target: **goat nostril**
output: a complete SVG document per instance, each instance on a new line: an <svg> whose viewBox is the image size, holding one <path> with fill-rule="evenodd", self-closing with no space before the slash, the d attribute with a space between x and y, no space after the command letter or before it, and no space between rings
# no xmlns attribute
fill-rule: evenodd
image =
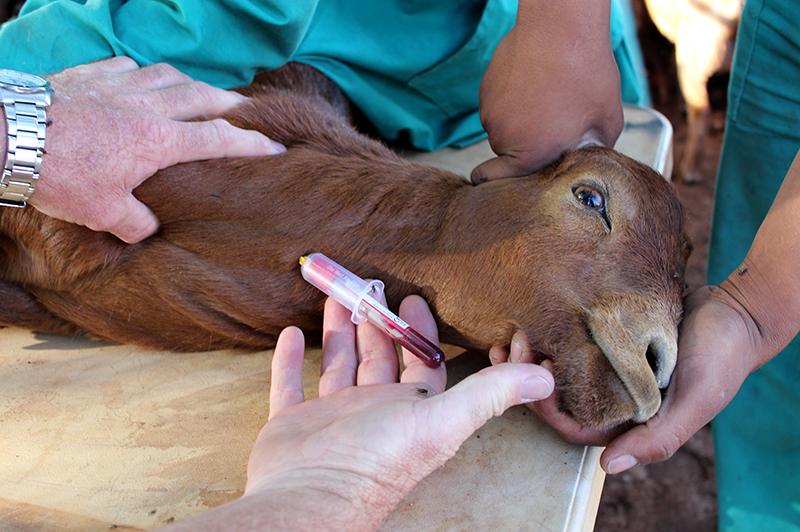
<svg viewBox="0 0 800 532"><path fill-rule="evenodd" d="M653 344L649 344L646 353L646 359L650 368L657 380L659 380L660 374L659 376L660 365L661 363L658 351L656 349ZM659 381L659 385L661 384Z"/></svg>
<svg viewBox="0 0 800 532"><path fill-rule="evenodd" d="M646 360L656 380L659 389L664 390L668 387L677 361L677 334L665 334L651 337L649 344L646 351Z"/></svg>

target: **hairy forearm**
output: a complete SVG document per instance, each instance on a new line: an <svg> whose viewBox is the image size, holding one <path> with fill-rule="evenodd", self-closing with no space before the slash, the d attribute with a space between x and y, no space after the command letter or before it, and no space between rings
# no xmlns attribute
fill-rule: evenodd
<svg viewBox="0 0 800 532"><path fill-rule="evenodd" d="M241 532L269 531L304 532L368 530L362 527L352 528L359 523L352 520L342 519L342 512L329 511L325 504L320 502L320 493L309 490L296 490L298 491L266 492L245 496L232 502L178 523L169 529L169 532L191 531L196 532L204 532L234 530ZM330 495L328 502L339 507L348 505L348 502Z"/></svg>
<svg viewBox="0 0 800 532"><path fill-rule="evenodd" d="M292 473L288 479L264 478L248 486L241 498L169 527L168 532L217 532L231 530L242 532L266 531L275 532L370 532L376 530L402 497L398 493L388 499L384 496L385 490L357 475L332 468L313 468Z"/></svg>
<svg viewBox="0 0 800 532"><path fill-rule="evenodd" d="M800 152L792 164L767 216L762 224L744 261L720 286L731 294L747 311L754 323L754 369L770 359L788 344L800 330L800 213Z"/></svg>

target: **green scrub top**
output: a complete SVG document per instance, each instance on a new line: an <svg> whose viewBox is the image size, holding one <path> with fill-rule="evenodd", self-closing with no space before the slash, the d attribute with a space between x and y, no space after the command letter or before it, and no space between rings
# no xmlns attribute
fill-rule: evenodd
<svg viewBox="0 0 800 532"><path fill-rule="evenodd" d="M726 127L718 174L709 255L708 279L710 284L719 284L741 264L800 146L800 3L781 0L747 0L741 19L729 87ZM800 339L796 338L784 351L748 377L729 405L712 423L714 437L719 508L719 532L800 532Z"/></svg>
<svg viewBox="0 0 800 532"><path fill-rule="evenodd" d="M117 55L129 56L141 65L165 61L193 78L225 89L248 84L256 73L277 67L290 60L310 64L334 80L387 140L405 140L420 149L433 150L449 145L465 145L485 137L478 115L479 83L497 44L514 24L517 6L516 0L271 0L27 0L19 17L0 27L0 67L44 75L77 65ZM628 0L613 0L610 33L621 75L624 101L635 103L648 102L647 86Z"/></svg>

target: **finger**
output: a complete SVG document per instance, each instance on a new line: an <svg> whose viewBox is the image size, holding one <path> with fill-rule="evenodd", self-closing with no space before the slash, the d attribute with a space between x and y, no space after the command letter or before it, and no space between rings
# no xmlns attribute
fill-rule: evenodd
<svg viewBox="0 0 800 532"><path fill-rule="evenodd" d="M112 74L130 72L140 68L136 61L129 57L125 56L116 56L114 57L98 61L89 65L104 73Z"/></svg>
<svg viewBox="0 0 800 532"><path fill-rule="evenodd" d="M574 149L580 149L593 146L613 147L616 141L616 136L610 139L606 136L597 128L592 128L583 135L574 145Z"/></svg>
<svg viewBox="0 0 800 532"><path fill-rule="evenodd" d="M508 362L519 363L534 363L536 358L530 348L525 334L521 331L517 331L513 336L509 348L505 348L500 346L493 346L489 352L489 357L492 365Z"/></svg>
<svg viewBox="0 0 800 532"><path fill-rule="evenodd" d="M444 391L446 384L446 369L444 364L436 368L430 368L421 360L409 351L403 347L402 354L405 368L401 376L401 382L424 384L429 396L435 395ZM400 317L414 329L431 342L439 346L438 332L434 318L425 300L419 296L413 295L405 298L400 305Z"/></svg>
<svg viewBox="0 0 800 532"><path fill-rule="evenodd" d="M610 443L601 456L601 466L608 474L617 474L625 471L636 465L664 461L671 457L684 443L706 423L698 423L696 416L692 415L678 415L666 420L653 419L642 425L637 426Z"/></svg>
<svg viewBox="0 0 800 532"><path fill-rule="evenodd" d="M552 375L540 366L532 364L499 364L482 370L468 377L449 390L429 401L422 403L433 409L440 408L444 411L438 416L430 416L437 424L441 440L459 444L491 418L500 415L512 406L533 400L540 400L551 394L554 386Z"/></svg>
<svg viewBox="0 0 800 532"><path fill-rule="evenodd" d="M286 148L256 131L239 129L220 119L210 121L196 122L181 122L173 123L176 129L164 139L164 148L157 163L159 168L165 168L181 162L185 162L228 157L241 157L275 155L285 152Z"/></svg>
<svg viewBox="0 0 800 532"><path fill-rule="evenodd" d="M610 443L601 456L601 465L607 473L618 474L636 465L665 461L669 458L700 429L712 420L715 415L727 405L727 400L720 397L719 388L704 381L701 375L697 382L705 382L701 391L691 384L685 390L681 390L682 386L678 383L668 389L668 393L658 413L644 425L639 425Z"/></svg>
<svg viewBox="0 0 800 532"><path fill-rule="evenodd" d="M65 77L70 78L79 75L83 83L88 79L103 76L110 74L119 74L129 72L139 68L138 64L132 59L126 56L118 56L87 64L80 65L67 69L53 77L59 80Z"/></svg>
<svg viewBox="0 0 800 532"><path fill-rule="evenodd" d="M470 179L474 185L493 180L510 177L519 177L533 173L533 170L528 171L520 166L520 161L515 157L511 155L502 155L484 162L477 166L471 173Z"/></svg>
<svg viewBox="0 0 800 532"><path fill-rule="evenodd" d="M606 431L599 431L587 428L579 423L568 413L561 411L558 407L557 393L539 401L527 403L526 406L548 425L555 430L564 441L578 445L604 446L627 429L624 425Z"/></svg>
<svg viewBox="0 0 800 532"><path fill-rule="evenodd" d="M166 63L155 63L130 71L126 76L121 76L113 81L129 90L133 86L141 89L156 90L174 86L193 83L194 81L191 77L172 66Z"/></svg>
<svg viewBox="0 0 800 532"><path fill-rule="evenodd" d="M319 386L319 398L355 385L358 362L356 352L356 329L351 320L351 312L331 298L327 298L324 308L321 375Z"/></svg>
<svg viewBox="0 0 800 532"><path fill-rule="evenodd" d="M567 412L562 411L559 407L558 393L557 391L541 401L526 404L535 414L557 432L564 441L579 445L605 445L618 435L626 430L625 426L617 427L608 431L599 431L590 429L580 424ZM555 366L551 360L547 359L542 362L541 366L552 373Z"/></svg>
<svg viewBox="0 0 800 532"><path fill-rule="evenodd" d="M497 346L493 346L489 352L489 356L491 364L494 365L500 364L508 362L509 353L509 349L503 347Z"/></svg>
<svg viewBox="0 0 800 532"><path fill-rule="evenodd" d="M398 382L399 362L395 343L388 334L371 323L367 322L357 327L357 346L359 361L357 376L357 385L394 383ZM379 301L382 305L386 305L386 300L382 293Z"/></svg>
<svg viewBox="0 0 800 532"><path fill-rule="evenodd" d="M513 363L533 363L535 359L534 354L529 347L529 343L525 334L521 331L517 331L513 336L510 348L508 360Z"/></svg>
<svg viewBox="0 0 800 532"><path fill-rule="evenodd" d="M110 232L126 243L135 244L154 234L159 229L159 222L154 213L146 206L129 193L121 198L114 207L106 211L111 217L88 223L87 226L94 230Z"/></svg>
<svg viewBox="0 0 800 532"><path fill-rule="evenodd" d="M189 120L204 115L219 115L248 101L247 97L232 91L227 91L199 82L191 82L171 86L156 90L137 91L117 96L132 107L149 109L160 116L181 121Z"/></svg>
<svg viewBox="0 0 800 532"><path fill-rule="evenodd" d="M290 327L283 330L280 335L273 354L270 386L269 419L290 407L303 403L304 399L303 384L303 369L304 338L302 333L297 327Z"/></svg>

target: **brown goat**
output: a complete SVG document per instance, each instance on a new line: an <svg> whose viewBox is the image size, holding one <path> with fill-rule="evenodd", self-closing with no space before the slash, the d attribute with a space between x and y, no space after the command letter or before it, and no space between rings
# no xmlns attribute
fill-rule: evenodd
<svg viewBox="0 0 800 532"><path fill-rule="evenodd" d="M234 124L260 130L288 146L288 152L273 157L215 160L184 164L159 172L134 191L137 197L152 208L163 224L156 235L137 245L126 245L112 236L50 218L32 209L0 211L0 295L0 323L59 333L83 333L117 342L178 351L232 348L261 349L273 347L281 329L295 324L318 338L324 295L300 278L298 257L320 251L362 277L383 279L389 304L395 308L406 294L419 293L431 304L445 342L481 350L509 343L514 332L522 330L540 359L552 358L562 406L588 427L603 428L630 420L643 422L655 413L675 362L685 263L691 246L684 230L683 210L669 184L654 171L609 149L592 148L566 153L556 165L530 176L471 186L461 175L406 161L381 144L357 132L342 115L347 102L332 83L309 67L291 65L272 72L244 91L254 99L225 117Z"/></svg>

